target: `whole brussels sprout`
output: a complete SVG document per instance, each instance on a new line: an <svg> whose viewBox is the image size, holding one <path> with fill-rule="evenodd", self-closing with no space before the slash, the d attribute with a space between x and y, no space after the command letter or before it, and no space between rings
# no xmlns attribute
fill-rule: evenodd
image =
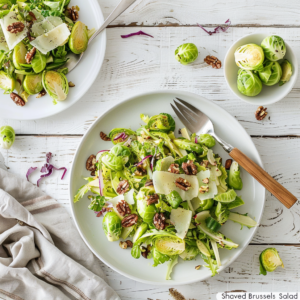
<svg viewBox="0 0 300 300"><path fill-rule="evenodd" d="M122 231L122 227L121 220L117 215L115 212L109 212L104 216L102 224L104 232L109 242L110 241L115 241L119 240Z"/></svg>
<svg viewBox="0 0 300 300"><path fill-rule="evenodd" d="M262 47L266 58L271 61L276 61L283 58L285 56L286 52L286 47L284 42L282 38L278 36L272 35L274 36L269 36L264 39L261 44L261 48Z"/></svg>
<svg viewBox="0 0 300 300"><path fill-rule="evenodd" d="M55 105L57 101L64 101L67 97L69 90L69 86L68 81L65 75L62 73L50 70L51 71L44 71L43 74L42 80L43 86L46 91L54 101Z"/></svg>
<svg viewBox="0 0 300 300"><path fill-rule="evenodd" d="M19 64L26 64L26 60L25 58L27 51L27 49L24 43L23 42L19 42L15 47L13 51L13 63L16 69L23 69L23 67Z"/></svg>
<svg viewBox="0 0 300 300"><path fill-rule="evenodd" d="M14 91L15 87L15 82L16 82L14 78L9 76L8 74L3 71L0 71L0 88L4 90L5 92L3 93L12 93Z"/></svg>
<svg viewBox="0 0 300 300"><path fill-rule="evenodd" d="M42 77L42 73L38 74L32 75L26 75L26 76L23 82L23 87L26 92L30 95L33 95L38 93L42 91L43 90Z"/></svg>
<svg viewBox="0 0 300 300"><path fill-rule="evenodd" d="M189 140L185 139L174 139L173 142L175 145L181 149L182 149L195 152L198 153L202 153L203 151L203 149L200 145L193 142Z"/></svg>
<svg viewBox="0 0 300 300"><path fill-rule="evenodd" d="M186 245L185 251L180 254L179 253L180 258L181 258L186 261L194 260L199 253L199 251L197 247L195 246Z"/></svg>
<svg viewBox="0 0 300 300"><path fill-rule="evenodd" d="M208 147L211 148L214 146L215 146L215 139L209 134L200 134L199 136L198 143L203 144Z"/></svg>
<svg viewBox="0 0 300 300"><path fill-rule="evenodd" d="M229 172L228 180L228 184L230 188L237 190L241 190L243 187L243 183L240 174L240 169L239 165L235 160L231 165Z"/></svg>
<svg viewBox="0 0 300 300"><path fill-rule="evenodd" d="M161 114L153 116L149 119L148 123L146 126L146 128L150 129L150 131L158 131L168 133L175 130L175 122L171 115L170 115L166 113L161 113Z"/></svg>
<svg viewBox="0 0 300 300"><path fill-rule="evenodd" d="M9 149L13 144L15 140L15 133L14 129L10 126L2 126L0 129L0 146L4 149Z"/></svg>
<svg viewBox="0 0 300 300"><path fill-rule="evenodd" d="M258 76L251 71L241 69L238 71L237 86L239 91L243 94L247 96L251 96L252 97L257 95L261 92L262 88L262 83Z"/></svg>
<svg viewBox="0 0 300 300"><path fill-rule="evenodd" d="M282 266L284 269L284 266L282 261L278 253L278 251L274 248L268 248L261 252L259 259L260 261L260 274L267 275L267 271L269 272L273 272L278 266Z"/></svg>
<svg viewBox="0 0 300 300"><path fill-rule="evenodd" d="M198 50L195 44L191 43L187 43L180 45L175 51L175 56L176 60L180 62L181 64L186 65L196 60L198 56Z"/></svg>
<svg viewBox="0 0 300 300"><path fill-rule="evenodd" d="M255 44L247 44L237 48L234 54L235 56L235 61L238 67L245 70L261 70L263 67L264 57L264 53L263 48Z"/></svg>
<svg viewBox="0 0 300 300"><path fill-rule="evenodd" d="M279 82L282 76L282 71L281 67L278 62L274 62L266 60L263 65L265 65L264 66L263 70L258 72L259 74L259 76L263 84L270 86L274 85Z"/></svg>
<svg viewBox="0 0 300 300"><path fill-rule="evenodd" d="M163 236L155 240L155 246L158 251L163 254L172 256L173 255L177 255L182 253L185 249L185 241L175 236L174 237L168 236Z"/></svg>
<svg viewBox="0 0 300 300"><path fill-rule="evenodd" d="M69 40L69 47L72 52L76 54L80 54L84 52L87 49L88 45L88 39L89 41L88 34L88 30L86 25L80 21L77 21L73 27L71 33Z"/></svg>
<svg viewBox="0 0 300 300"><path fill-rule="evenodd" d="M177 191L173 191L168 195L166 197L167 202L171 205L171 207L175 209L179 207L179 206L182 202L183 201L181 197Z"/></svg>
<svg viewBox="0 0 300 300"><path fill-rule="evenodd" d="M282 70L282 75L279 84L279 86L281 86L290 80L290 79L292 75L292 66L290 62L286 59L282 62L281 66Z"/></svg>

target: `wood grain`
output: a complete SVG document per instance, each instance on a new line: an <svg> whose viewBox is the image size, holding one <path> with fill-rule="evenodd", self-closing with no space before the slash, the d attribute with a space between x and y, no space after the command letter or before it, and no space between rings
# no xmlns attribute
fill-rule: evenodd
<svg viewBox="0 0 300 300"><path fill-rule="evenodd" d="M119 38L121 34L125 34L134 31L130 28L116 28L107 30L108 41L105 61L99 74L91 88L81 100L68 110L53 117L34 121L16 121L8 119L0 119L0 126L6 124L13 126L18 134L72 134L84 134L87 129L101 113L121 101L138 93L162 89L183 90L200 94L219 105L239 120L250 135L300 135L300 127L298 111L300 106L299 98L300 77L297 81L295 87L285 99L268 107L269 116L262 121L257 121L254 114L257 107L243 102L237 98L228 88L223 76L223 69L216 70L202 62L206 55L211 54L216 56L223 62L226 53L231 44L241 36L256 32L266 32L266 34L277 34L285 38L295 51L296 55L300 58L300 38L299 29L277 28L232 28L228 32L210 36L200 29L187 27L171 28L148 28L144 30L155 37L136 36L126 39ZM174 50L181 44L188 41L194 42L199 49L200 54L196 62L187 66L183 66L174 59ZM8 95L6 101L11 101ZM144 28L136 28L135 31Z"/></svg>

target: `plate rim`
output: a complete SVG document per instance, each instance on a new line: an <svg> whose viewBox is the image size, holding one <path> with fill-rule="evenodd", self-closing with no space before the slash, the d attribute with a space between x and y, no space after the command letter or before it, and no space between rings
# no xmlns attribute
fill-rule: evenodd
<svg viewBox="0 0 300 300"><path fill-rule="evenodd" d="M100 55L96 57L96 63L99 59L99 63L97 69L96 68L94 79L89 82L85 87L85 91L81 90L81 92L78 92L79 96L78 96L77 100L70 104L69 106L63 107L55 112L48 115L42 116L34 116L27 118L17 118L13 116L10 116L10 119L14 120L23 121L39 120L44 119L55 116L61 113L70 108L80 101L82 98L89 90L94 83L102 67L106 53L107 45L107 40L106 29L104 29L99 35L99 36L103 36L104 45L103 47L104 51L102 51L102 56L100 50ZM104 23L104 19L103 12L99 3L97 0L87 0L90 1L92 6L96 9L95 15L99 16L101 17ZM4 118L5 119L6 117L0 114L0 118Z"/></svg>
<svg viewBox="0 0 300 300"><path fill-rule="evenodd" d="M104 111L90 126L83 136L75 152L71 166L69 179L68 184L69 202L71 209L72 217L76 227L81 237L85 243L95 256L109 267L118 273L126 277L135 281L147 284L152 284L160 286L166 286L175 285L177 286L195 283L197 282L206 280L212 276L208 275L200 279L191 280L184 282L180 283L169 280L165 280L161 282L155 282L148 280L146 280L127 274L118 268L112 265L95 252L86 239L80 229L76 219L74 210L73 201L71 196L72 190L71 188L75 162L79 152L83 146L85 140L94 127L96 127L103 117L110 113L115 109L127 102L132 101L136 98L143 97L151 95L160 94L183 94L188 96L193 97L201 98L202 101L207 102L220 109L224 111L232 120L234 122L241 127L244 132L249 138L250 141L255 148L257 153L257 162L264 170L264 166L260 154L257 149L250 136L245 129L236 118L229 113L224 109L212 101L207 99L201 95L194 93L186 91L180 90L154 90L156 91L151 91L139 93L133 95L125 99L119 103ZM240 248L240 252L234 256L226 266L222 266L219 270L218 275L227 267L233 263L244 251L249 245L258 230L258 226L257 226L247 240L244 247ZM266 189L263 187L264 192L262 201L263 201L262 209L259 217L256 222L259 224L262 218L264 212L266 200Z"/></svg>

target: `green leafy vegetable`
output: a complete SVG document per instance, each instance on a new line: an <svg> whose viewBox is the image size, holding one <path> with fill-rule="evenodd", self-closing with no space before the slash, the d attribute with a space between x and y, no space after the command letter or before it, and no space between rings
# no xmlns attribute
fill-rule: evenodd
<svg viewBox="0 0 300 300"><path fill-rule="evenodd" d="M174 139L173 142L175 145L181 149L182 149L195 152L200 154L201 153L203 152L203 148L200 145L193 142L189 140L185 139Z"/></svg>
<svg viewBox="0 0 300 300"><path fill-rule="evenodd" d="M198 143L202 144L208 147L209 148L213 148L211 147L215 146L215 139L209 134L200 134L199 136Z"/></svg>
<svg viewBox="0 0 300 300"><path fill-rule="evenodd" d="M229 187L236 190L241 190L243 187L243 183L240 174L240 169L239 165L235 160L231 165L228 178L228 183Z"/></svg>
<svg viewBox="0 0 300 300"><path fill-rule="evenodd" d="M42 54L39 50L36 50L36 52L31 62L32 67L35 73L39 73L43 71L46 67L47 61L46 55Z"/></svg>
<svg viewBox="0 0 300 300"><path fill-rule="evenodd" d="M183 201L181 197L177 191L173 191L168 195L166 197L167 202L171 205L171 207L175 209L179 207L179 206L182 202Z"/></svg>
<svg viewBox="0 0 300 300"><path fill-rule="evenodd" d="M175 265L178 263L178 255L174 255L173 257L172 255L170 262L169 262L166 276L166 280L171 280L171 274Z"/></svg>
<svg viewBox="0 0 300 300"><path fill-rule="evenodd" d="M96 197L92 197L92 200L89 206L87 207L90 209L97 212L102 210L102 209L104 206L106 202L106 201L105 197L101 196L94 196Z"/></svg>
<svg viewBox="0 0 300 300"><path fill-rule="evenodd" d="M119 240L122 230L121 220L115 212L109 212L104 216L102 225L103 227L104 232L109 242L110 241L115 241Z"/></svg>
<svg viewBox="0 0 300 300"><path fill-rule="evenodd" d="M224 193L217 195L214 199L214 200L224 203L228 203L233 202L236 198L237 195L236 194L234 190L232 189Z"/></svg>
<svg viewBox="0 0 300 300"><path fill-rule="evenodd" d="M166 113L162 113L158 115L156 115L151 117L147 123L146 128L147 128L151 131L157 131L161 132L168 133L175 130L175 122L171 115L170 115Z"/></svg>
<svg viewBox="0 0 300 300"><path fill-rule="evenodd" d="M211 217L208 217L205 221L206 225L208 229L214 232L216 232L221 228L221 224L219 223Z"/></svg>
<svg viewBox="0 0 300 300"><path fill-rule="evenodd" d="M270 86L277 84L280 80L282 76L282 71L281 67L278 62L266 61L265 61L263 65L264 67L262 71L259 71L259 76L263 84Z"/></svg>

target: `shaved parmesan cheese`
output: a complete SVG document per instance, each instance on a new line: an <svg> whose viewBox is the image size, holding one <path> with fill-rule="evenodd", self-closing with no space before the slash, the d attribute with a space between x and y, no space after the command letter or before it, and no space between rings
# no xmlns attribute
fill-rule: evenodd
<svg viewBox="0 0 300 300"><path fill-rule="evenodd" d="M208 170L204 171L200 171L197 175L197 177L199 181L199 187L204 186L204 187L208 186L208 192L204 193L200 193L199 191L198 198L201 200L205 200L213 198L218 192L217 186L214 180L213 182L210 177L211 176L211 172ZM205 179L208 179L208 184L203 182L207 180Z"/></svg>
<svg viewBox="0 0 300 300"><path fill-rule="evenodd" d="M124 194L124 199L128 204L133 205L135 204L134 195L134 189L131 189L130 191Z"/></svg>
<svg viewBox="0 0 300 300"><path fill-rule="evenodd" d="M35 9L33 9L32 12L35 16L36 20L36 22L40 22L40 21L44 20L44 18L40 12L39 12Z"/></svg>
<svg viewBox="0 0 300 300"><path fill-rule="evenodd" d="M5 39L4 33L3 32L1 28L0 29L0 50L2 50L6 52L10 51L9 50L7 43Z"/></svg>
<svg viewBox="0 0 300 300"><path fill-rule="evenodd" d="M12 24L12 23L19 22L17 15L15 12L9 12L4 18L0 20L1 27L5 37L9 50L11 50L20 42L27 36L27 30L24 29L22 32L16 33L12 33L7 30L8 26Z"/></svg>
<svg viewBox="0 0 300 300"><path fill-rule="evenodd" d="M183 200L190 200L194 198L198 195L199 185L198 181L197 176L182 174L176 174L168 172L160 171L155 171L153 174L153 182L156 193L163 194L167 195L173 191L177 191ZM188 191L185 191L177 187L175 184L176 179L180 178L180 177L188 181L191 185L191 186Z"/></svg>
<svg viewBox="0 0 300 300"><path fill-rule="evenodd" d="M46 18L47 21L51 23L54 27L58 27L59 25L63 24L63 20L59 17L55 16L50 16Z"/></svg>
<svg viewBox="0 0 300 300"><path fill-rule="evenodd" d="M69 37L70 33L69 29L65 23L63 23L50 31L38 37L34 40L30 44L35 47L41 52L44 54L56 48L60 45L65 42L65 40Z"/></svg>
<svg viewBox="0 0 300 300"><path fill-rule="evenodd" d="M56 27L50 22L46 19L41 22L34 23L32 27L32 34L36 37L40 36L50 31Z"/></svg>
<svg viewBox="0 0 300 300"><path fill-rule="evenodd" d="M190 225L192 216L192 211L183 209L184 208L179 208L175 209L172 209L171 211L170 218L171 224L173 224L175 226L176 234L179 238L184 239L186 235Z"/></svg>

